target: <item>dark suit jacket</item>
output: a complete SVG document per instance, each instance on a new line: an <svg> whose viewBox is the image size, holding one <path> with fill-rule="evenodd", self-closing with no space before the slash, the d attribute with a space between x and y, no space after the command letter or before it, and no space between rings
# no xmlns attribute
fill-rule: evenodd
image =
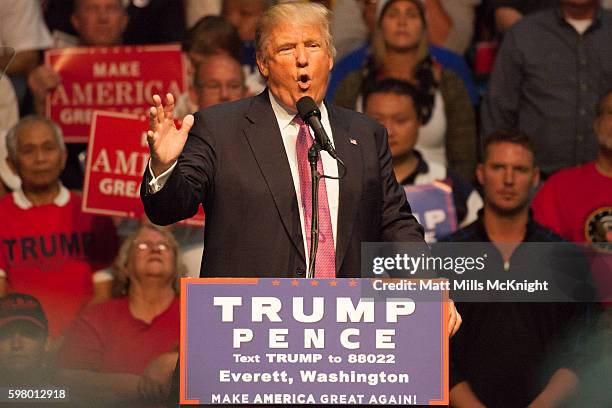
<svg viewBox="0 0 612 408"><path fill-rule="evenodd" d="M177 165L163 188L155 194L146 194L146 185L150 179L147 171L142 184L141 195L147 216L156 224L166 225L194 215L202 202L206 216L205 249L201 270L201 277L304 277L306 269L304 251L297 200L289 164L279 128L266 91L257 96L204 109L195 114L195 121ZM328 105L329 116L336 150L347 166L347 174L339 183L339 201L336 250L337 277L360 277L360 242L391 241L423 241L422 228L412 215L403 190L395 180L385 129L378 123L356 112Z"/></svg>

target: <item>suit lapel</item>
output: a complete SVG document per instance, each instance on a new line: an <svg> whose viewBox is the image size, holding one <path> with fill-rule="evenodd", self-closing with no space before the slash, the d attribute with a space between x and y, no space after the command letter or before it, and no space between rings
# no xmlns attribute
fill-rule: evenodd
<svg viewBox="0 0 612 408"><path fill-rule="evenodd" d="M347 168L347 173L339 182L339 204L337 225L336 254L336 271L338 274L349 245L360 200L362 187L362 159L361 150L358 145L357 132L351 128L350 119L343 114L342 110L330 104L327 104L333 136L334 145L339 157L343 160ZM341 170L339 165L339 175Z"/></svg>
<svg viewBox="0 0 612 408"><path fill-rule="evenodd" d="M270 103L267 89L252 99L253 101L246 115L250 125L245 127L244 131L246 138L276 205L280 217L287 233L296 249L305 262L304 249L295 190L285 148L282 139L278 124Z"/></svg>

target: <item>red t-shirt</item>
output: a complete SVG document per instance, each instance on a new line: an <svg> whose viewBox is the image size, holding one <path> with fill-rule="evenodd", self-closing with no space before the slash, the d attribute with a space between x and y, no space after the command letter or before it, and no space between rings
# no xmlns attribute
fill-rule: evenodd
<svg viewBox="0 0 612 408"><path fill-rule="evenodd" d="M608 177L602 174L596 169L595 162L591 162L584 165L559 171L553 175L546 181L533 200L532 207L536 221L549 228L561 236L571 241L579 243L612 243L612 177ZM612 276L609 272L612 260L612 256L599 250L599 254L594 253L591 259L592 273L602 298L608 306L612 305Z"/></svg>
<svg viewBox="0 0 612 408"><path fill-rule="evenodd" d="M93 291L92 273L109 265L116 254L117 248L117 239L115 227L109 218L86 214L81 211L81 201L79 197L64 190L65 201L60 204L43 205L25 208L17 203L21 200L18 192L10 194L0 199L0 216L2 220L0 231L0 271L7 279L9 291L27 293L39 299L48 318L50 334L54 338L70 325L82 307L91 299Z"/></svg>
<svg viewBox="0 0 612 408"><path fill-rule="evenodd" d="M68 369L80 369L111 373L127 373L140 375L153 359L164 353L172 351L178 345L180 316L179 301L176 297L168 308L148 324L133 317L129 309L129 297L124 297L88 307L77 319L69 331L58 355L58 367Z"/></svg>
<svg viewBox="0 0 612 408"><path fill-rule="evenodd" d="M584 165L559 171L550 177L544 184L534 199L532 204L535 220L568 240L581 243L586 242L605 242L606 235L601 228L601 223L612 217L612 177L608 177L597 171L594 161ZM612 242L612 231L607 236L608 242Z"/></svg>

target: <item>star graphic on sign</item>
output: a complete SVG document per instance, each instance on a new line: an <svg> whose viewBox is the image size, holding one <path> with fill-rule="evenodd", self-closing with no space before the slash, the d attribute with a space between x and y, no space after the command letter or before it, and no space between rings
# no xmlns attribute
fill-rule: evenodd
<svg viewBox="0 0 612 408"><path fill-rule="evenodd" d="M335 287L337 286L337 281L333 280L329 282L329 285Z"/></svg>
<svg viewBox="0 0 612 408"><path fill-rule="evenodd" d="M273 286L280 286L280 281L278 280L273 280L272 283Z"/></svg>
<svg viewBox="0 0 612 408"><path fill-rule="evenodd" d="M292 286L298 286L299 284L299 280L293 280L291 283Z"/></svg>
<svg viewBox="0 0 612 408"><path fill-rule="evenodd" d="M310 282L311 286L318 286L319 284L319 282L315 280L313 280Z"/></svg>
<svg viewBox="0 0 612 408"><path fill-rule="evenodd" d="M352 280L349 282L349 286L353 287L357 286L358 282L354 280Z"/></svg>

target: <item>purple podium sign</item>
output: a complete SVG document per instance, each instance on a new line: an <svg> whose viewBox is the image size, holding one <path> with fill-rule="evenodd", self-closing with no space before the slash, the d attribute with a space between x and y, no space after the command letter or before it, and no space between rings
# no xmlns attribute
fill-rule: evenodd
<svg viewBox="0 0 612 408"><path fill-rule="evenodd" d="M421 292L416 302L401 291L365 299L363 293L372 293L373 279L182 279L181 306L180 398L182 404L373 404L404 405L419 404L448 405L448 315L446 291L427 291L427 300Z"/></svg>

